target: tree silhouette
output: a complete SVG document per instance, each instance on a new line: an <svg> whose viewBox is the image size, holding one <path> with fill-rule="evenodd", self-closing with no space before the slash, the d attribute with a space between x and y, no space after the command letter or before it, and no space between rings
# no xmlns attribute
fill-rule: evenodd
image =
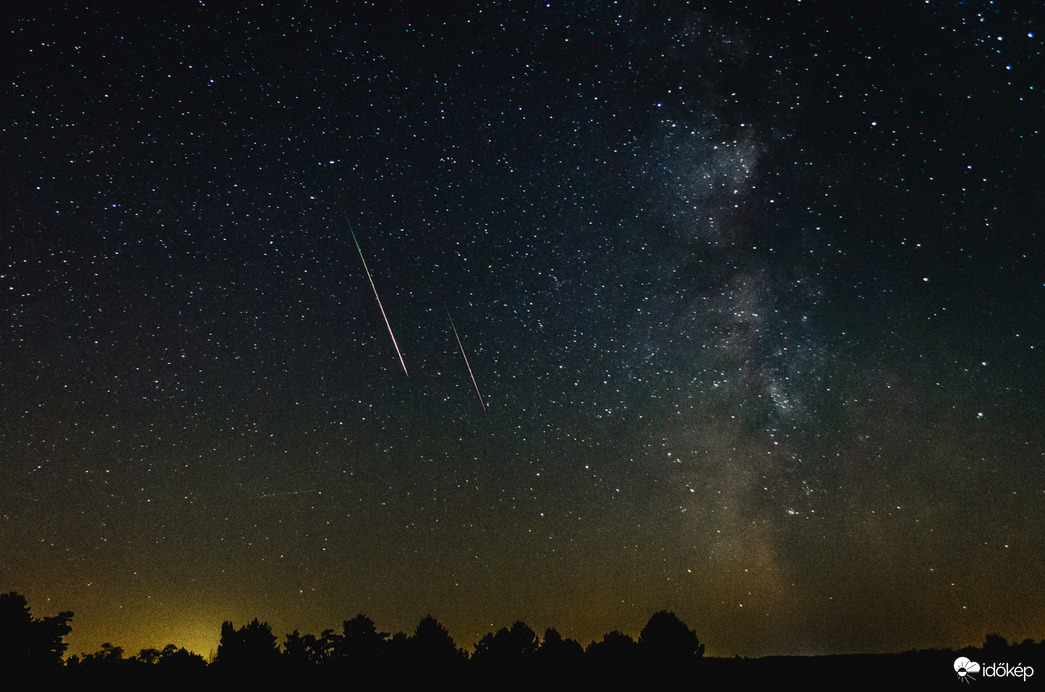
<svg viewBox="0 0 1045 692"><path fill-rule="evenodd" d="M536 659L542 666L556 668L574 666L583 658L584 650L578 641L568 638L563 638L555 628L547 628L542 642L537 652Z"/></svg>
<svg viewBox="0 0 1045 692"><path fill-rule="evenodd" d="M606 670L619 669L629 666L634 662L638 644L628 635L615 630L604 635L603 640L592 642L585 651L589 660L595 666Z"/></svg>
<svg viewBox="0 0 1045 692"><path fill-rule="evenodd" d="M144 648L133 658L139 662L148 665L154 665L159 661L161 654L160 650L153 648Z"/></svg>
<svg viewBox="0 0 1045 692"><path fill-rule="evenodd" d="M201 655L192 652L183 647L177 647L173 644L168 644L162 651L157 662L158 669L173 673L200 673L206 668L206 662Z"/></svg>
<svg viewBox="0 0 1045 692"><path fill-rule="evenodd" d="M410 653L415 662L424 669L430 670L435 669L444 670L455 667L467 660L467 653L457 647L453 639L446 628L429 614L420 621L410 642Z"/></svg>
<svg viewBox="0 0 1045 692"><path fill-rule="evenodd" d="M396 632L388 641L386 645L386 660L394 667L400 667L411 660L413 643L412 638L403 632Z"/></svg>
<svg viewBox="0 0 1045 692"><path fill-rule="evenodd" d="M563 638L555 628L546 628L544 638L533 659L533 669L546 680L556 680L556 686L567 687L582 682L574 676L580 675L584 657L584 649L577 641L567 638Z"/></svg>
<svg viewBox="0 0 1045 692"><path fill-rule="evenodd" d="M279 657L278 645L269 625L256 619L237 630L231 622L223 622L221 629L221 637L217 651L216 663L224 667L257 670L272 667Z"/></svg>
<svg viewBox="0 0 1045 692"><path fill-rule="evenodd" d="M202 656L189 651L182 647L180 648L173 644L168 644L161 651L153 648L142 649L133 659L142 664L152 666L168 672L184 672L201 671L207 666Z"/></svg>
<svg viewBox="0 0 1045 692"><path fill-rule="evenodd" d="M468 654L457 646L447 629L429 614L420 621L411 637L399 631L393 636L379 630L372 619L360 614L344 622L342 635L327 628L319 638L296 631L286 636L283 656L269 625L256 619L238 629L229 621L223 622L214 668L239 676L269 675L323 667L329 680L351 680L357 686L402 675L420 681L422 676L467 674ZM526 677L533 673L563 681L562 673L602 674L607 682L620 681L637 670L636 663L644 662L661 668L699 660L705 650L695 634L673 612L661 611L652 615L637 640L616 630L591 643L585 652L575 640L563 638L555 628L546 629L543 641L522 620L484 636L476 645L472 669ZM4 670L61 664L72 612L44 618L33 618L25 598L15 592L0 595L0 663ZM175 673L186 683L189 675L203 674L208 667L201 656L171 644L160 650L147 648L127 659L122 648L105 641L97 652L69 658L68 668L86 674L118 675L124 681L142 682L157 674ZM999 649L1011 646L999 635L988 635L984 649ZM1029 640L1020 646L1043 646Z"/></svg>
<svg viewBox="0 0 1045 692"><path fill-rule="evenodd" d="M683 663L703 656L705 646L699 642L696 633L688 628L673 612L661 611L652 615L640 634L638 643L643 656L649 661L663 664L668 663Z"/></svg>
<svg viewBox="0 0 1045 692"><path fill-rule="evenodd" d="M508 640L507 644L514 655L520 661L525 662L531 660L536 654L539 645L539 641L535 632L522 621L516 621L508 631Z"/></svg>
<svg viewBox="0 0 1045 692"><path fill-rule="evenodd" d="M984 643L982 647L983 652L1002 656L1009 645L1005 637L996 633L990 633L986 635Z"/></svg>
<svg viewBox="0 0 1045 692"><path fill-rule="evenodd" d="M86 654L82 659L85 664L108 665L114 665L124 661L124 652L122 647L116 646L109 642L101 643L100 649L96 652L90 654Z"/></svg>
<svg viewBox="0 0 1045 692"><path fill-rule="evenodd" d="M315 640L314 651L314 657L316 661L320 663L333 661L336 658L338 646L340 646L341 636L335 633L333 629L329 628L322 631L319 639Z"/></svg>
<svg viewBox="0 0 1045 692"><path fill-rule="evenodd" d="M312 634L302 635L295 629L291 634L286 635L283 647L284 655L292 665L299 667L319 665L328 662L330 648L325 639L318 639ZM332 630L326 630L323 635L332 634Z"/></svg>
<svg viewBox="0 0 1045 692"><path fill-rule="evenodd" d="M303 666L313 663L309 660L310 642L315 642L315 636L308 634L302 636L296 628L292 633L286 635L283 647L283 655L288 658L291 662L299 666Z"/></svg>
<svg viewBox="0 0 1045 692"><path fill-rule="evenodd" d="M389 633L377 631L375 624L370 618L362 614L358 614L355 618L343 622L343 632L338 653L351 661L367 663L372 666L383 654Z"/></svg>
<svg viewBox="0 0 1045 692"><path fill-rule="evenodd" d="M521 621L517 621L509 628L501 628L496 634L488 633L476 645L473 660L476 664L484 667L501 669L512 668L517 669L532 660L538 651L538 640L534 631Z"/></svg>
<svg viewBox="0 0 1045 692"><path fill-rule="evenodd" d="M0 669L5 670L24 668L43 668L60 666L67 645L63 639L71 630L69 623L73 616L72 611L64 611L55 616L40 618L33 618L25 597L14 591L0 595Z"/></svg>
<svg viewBox="0 0 1045 692"><path fill-rule="evenodd" d="M783 678L837 680L850 673L855 656L775 657L781 660L714 659L694 669L693 663L702 660L704 648L693 631L672 612L661 611L652 615L636 640L614 629L584 649L575 640L563 638L555 628L547 628L542 642L522 620L487 634L477 643L470 664L467 652L457 647L448 630L429 614L420 621L412 635L381 633L371 619L361 614L343 622L343 635L327 628L319 638L296 631L287 635L283 655L268 624L256 619L240 628L224 621L215 662L209 667L202 657L170 643L161 650L147 648L127 659L122 648L106 641L95 653L71 656L58 674L62 680L136 689L177 686L181 688L255 685L267 688L310 683L314 686L363 689L450 680L469 686L520 687L536 684L548 687L602 686L620 688L648 686L654 674L665 680L686 680L684 673L700 672L691 680L713 687L737 681L773 684ZM0 670L7 672L41 672L61 664L72 613L34 619L24 597L12 592L0 595ZM907 679L934 685L939 678L935 665L941 651L912 651L901 654L873 656L859 664L903 672ZM1008 642L999 634L988 634L982 648L959 651L978 660L1000 658L1033 660L1045 653L1045 641ZM47 678L43 673L30 680Z"/></svg>

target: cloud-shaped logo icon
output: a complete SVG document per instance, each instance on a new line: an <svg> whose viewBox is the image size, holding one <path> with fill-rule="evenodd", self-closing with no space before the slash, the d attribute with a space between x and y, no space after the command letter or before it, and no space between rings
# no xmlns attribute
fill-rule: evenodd
<svg viewBox="0 0 1045 692"><path fill-rule="evenodd" d="M962 681L968 681L972 679L970 674L979 673L981 668L979 663L972 661L966 657L959 657L953 662L954 670Z"/></svg>

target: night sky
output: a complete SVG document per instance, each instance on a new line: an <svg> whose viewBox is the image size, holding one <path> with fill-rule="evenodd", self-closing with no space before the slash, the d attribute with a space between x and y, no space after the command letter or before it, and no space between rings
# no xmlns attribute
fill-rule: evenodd
<svg viewBox="0 0 1045 692"><path fill-rule="evenodd" d="M805 654L973 645L993 631L1011 640L1045 637L1045 290L1042 39L1033 2L908 2L904 3L420 2L232 8L223 3L99 3L84 9L5 3L0 30L0 308L0 591L22 592L37 617L74 610L69 653L93 652L106 640L130 652L174 642L206 655L216 648L221 621L268 620L276 634L322 631L363 612L385 631L410 631L430 612L463 647L516 620L587 643L616 628L635 636L653 612L671 609L697 633L710 655Z"/></svg>

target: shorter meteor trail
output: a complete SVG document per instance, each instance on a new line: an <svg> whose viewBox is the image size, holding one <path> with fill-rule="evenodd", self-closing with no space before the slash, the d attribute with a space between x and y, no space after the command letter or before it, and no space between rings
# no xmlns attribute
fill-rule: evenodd
<svg viewBox="0 0 1045 692"><path fill-rule="evenodd" d="M348 219L346 213L346 219L354 242L358 251L367 276L370 282L375 295L376 300L385 323L405 374L409 376L404 360L393 333L388 319L381 302L373 280L365 261L364 257L357 239L352 228L351 223Z"/></svg>
<svg viewBox="0 0 1045 692"><path fill-rule="evenodd" d="M450 315L448 308L446 308L447 314L454 334L459 346L463 358L476 391L483 410L486 411L486 407L466 355L461 341ZM444 308L446 307L444 303Z"/></svg>

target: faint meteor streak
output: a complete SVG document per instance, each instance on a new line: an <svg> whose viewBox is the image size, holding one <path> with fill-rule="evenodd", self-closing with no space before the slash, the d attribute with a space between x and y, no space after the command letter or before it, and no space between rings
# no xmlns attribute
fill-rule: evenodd
<svg viewBox="0 0 1045 692"><path fill-rule="evenodd" d="M346 214L346 219L354 242L358 251L367 276L370 282L375 295L376 300L385 323L405 374L409 376L403 357L391 328L390 324L381 302L373 280L365 261L362 251Z"/></svg>
<svg viewBox="0 0 1045 692"><path fill-rule="evenodd" d="M459 336L447 307L447 314L454 334L459 346L463 358L476 391L483 410L486 411L486 407L469 363Z"/></svg>

